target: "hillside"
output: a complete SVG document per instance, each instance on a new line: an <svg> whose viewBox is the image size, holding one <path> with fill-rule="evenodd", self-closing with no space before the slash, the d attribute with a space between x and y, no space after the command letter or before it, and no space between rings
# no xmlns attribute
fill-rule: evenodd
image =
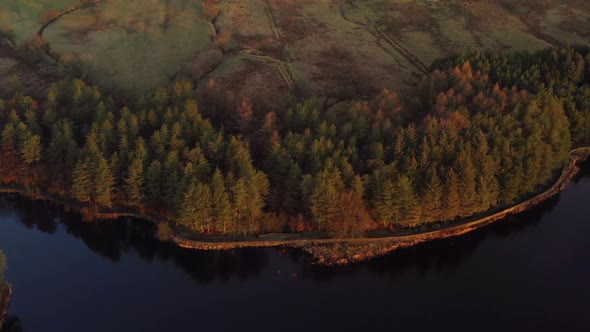
<svg viewBox="0 0 590 332"><path fill-rule="evenodd" d="M4 1L3 34L0 47L3 88L0 92L0 183L4 188L51 195L82 209L87 218L103 213L134 213L170 222L191 232L212 235L248 236L285 231L343 238L440 225L482 215L525 200L553 182L572 148L590 142L590 48L562 45L569 42L583 44L588 35L581 22L587 19L588 3L580 3L485 1L392 2L262 1L131 1L99 0L79 2L55 2Z"/></svg>
<svg viewBox="0 0 590 332"><path fill-rule="evenodd" d="M329 96L336 100L373 97L383 89L403 90L416 83L435 59L474 50L511 51L535 51L558 43L587 44L590 40L587 23L590 18L590 2L579 0L556 1L552 0L452 0L448 1L288 0L199 0L95 1L83 4L78 0L4 0L0 5L0 29L17 45L26 46L31 62L40 63L45 75L61 77L68 74L86 77L92 83L133 95L147 93L178 80L191 80L201 92L211 89L211 81L239 100L247 98L260 107L275 109L283 107L285 95L291 92L303 96ZM19 75L24 85L39 90L36 78L5 51L0 51L0 86L5 87ZM31 54L31 48L39 47L48 51L53 57ZM53 21L59 14L80 7L68 13ZM46 22L52 22L43 30L39 30Z"/></svg>

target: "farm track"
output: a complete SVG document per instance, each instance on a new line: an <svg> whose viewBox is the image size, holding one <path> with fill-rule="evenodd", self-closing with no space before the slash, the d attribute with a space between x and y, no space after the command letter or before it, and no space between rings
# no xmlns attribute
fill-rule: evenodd
<svg viewBox="0 0 590 332"><path fill-rule="evenodd" d="M374 36L378 38L378 46L394 59L399 65L399 63L394 54L380 43L379 41L382 40L389 46L402 56L422 74L428 73L428 67L415 55L406 48L405 48L401 42L396 41L387 33L380 28L377 23L371 15L365 12L366 23L354 21L346 16L345 10L341 4L340 7L340 13L343 19L348 22L362 27ZM354 3L355 2L349 0L348 3L351 7L359 9Z"/></svg>
<svg viewBox="0 0 590 332"><path fill-rule="evenodd" d="M424 74L428 73L428 67L415 55L405 48L401 42L396 41L379 27L377 23L374 19L370 14L366 14L366 18L369 23L369 26L388 44L401 54L412 64L417 68Z"/></svg>
<svg viewBox="0 0 590 332"><path fill-rule="evenodd" d="M286 83L290 90L293 90L296 79L292 69L288 61L284 60L280 60L269 56L264 55L252 54L244 52L238 52L237 55L242 56L255 58L263 60L269 62L273 63L276 67L284 82ZM270 5L269 0L264 0L265 15L268 19L269 25L272 31L275 38L284 46L284 37L281 31L276 22L272 9Z"/></svg>
<svg viewBox="0 0 590 332"><path fill-rule="evenodd" d="M210 29L211 35L210 37L213 42L215 41L215 37L217 36L218 32L217 28L215 27L215 23L211 21L207 22L207 23Z"/></svg>
<svg viewBox="0 0 590 332"><path fill-rule="evenodd" d="M264 55L254 54L248 53L244 51L232 53L226 52L221 46L220 49L224 56L237 56L255 58L262 61L272 63L276 68L284 82L285 82L291 91L294 87L295 77L289 63L288 62ZM277 25L268 0L264 0L265 8L265 15L268 19L269 25L275 37L278 41L282 42L283 36ZM211 40L214 41L219 33L219 30L216 25L216 17L212 21L208 22L211 34ZM201 81L217 69L223 62L223 61L214 66L200 77L198 80ZM176 72L170 79L170 83L178 77L179 72Z"/></svg>
<svg viewBox="0 0 590 332"><path fill-rule="evenodd" d="M294 88L295 78L292 70L288 62L271 57L270 56L262 55L251 54L243 52L240 52L235 55L246 57L256 58L257 59L274 64L285 82L291 90Z"/></svg>
<svg viewBox="0 0 590 332"><path fill-rule="evenodd" d="M281 41L283 40L283 36L281 31L276 23L276 19L275 18L268 0L264 0L265 4L265 8L266 16L268 17L269 23L274 35L277 40Z"/></svg>
<svg viewBox="0 0 590 332"><path fill-rule="evenodd" d="M545 42L553 46L559 46L564 44L552 36L551 36L544 33L537 28L530 24L526 22L521 16L512 15L516 18L527 28L527 32L532 35L536 38Z"/></svg>

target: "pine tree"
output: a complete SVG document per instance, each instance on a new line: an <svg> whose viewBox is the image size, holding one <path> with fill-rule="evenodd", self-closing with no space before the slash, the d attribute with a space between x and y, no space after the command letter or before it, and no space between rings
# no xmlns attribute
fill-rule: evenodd
<svg viewBox="0 0 590 332"><path fill-rule="evenodd" d="M21 148L21 152L23 160L27 165L37 164L41 159L42 150L41 141L41 137L38 135L30 135L24 140Z"/></svg>
<svg viewBox="0 0 590 332"><path fill-rule="evenodd" d="M112 200L115 181L111 168L108 162L104 157L100 156L96 168L94 176L94 188L95 202L99 205L107 207L112 207Z"/></svg>
<svg viewBox="0 0 590 332"><path fill-rule="evenodd" d="M213 174L211 183L212 201L212 214L215 224L215 229L224 231L222 232L227 234L227 227L232 218L232 209L229 195L226 189L223 177L219 169L216 169Z"/></svg>
<svg viewBox="0 0 590 332"><path fill-rule="evenodd" d="M212 206L213 204L212 193L209 185L201 183L196 184L196 195L194 203L195 205L195 212L198 219L199 228L203 231L206 230L211 230L213 223L213 210Z"/></svg>
<svg viewBox="0 0 590 332"><path fill-rule="evenodd" d="M395 192L397 193L400 215L397 223L403 226L410 227L417 226L420 222L421 213L420 208L420 202L416 194L411 181L408 177L402 175L397 180L395 186Z"/></svg>
<svg viewBox="0 0 590 332"><path fill-rule="evenodd" d="M202 232L206 230L210 230L212 226L212 221L214 216L214 212L212 206L212 199L210 187L206 184L200 183L192 183L188 189L183 194L183 198L180 203L178 220L183 225L193 230Z"/></svg>
<svg viewBox="0 0 590 332"><path fill-rule="evenodd" d="M338 191L332 182L325 182L321 181L316 186L310 198L310 209L315 221L317 222L319 230L323 230L327 224L332 223L337 215L340 201Z"/></svg>
<svg viewBox="0 0 590 332"><path fill-rule="evenodd" d="M433 166L428 172L425 187L422 196L422 216L421 221L426 223L430 222L439 221L443 219L442 210L442 186L436 170Z"/></svg>
<svg viewBox="0 0 590 332"><path fill-rule="evenodd" d="M294 212L300 210L301 201L299 195L299 186L301 182L302 174L301 169L297 163L293 163L289 171L285 185L283 189L283 200L282 207L289 212Z"/></svg>
<svg viewBox="0 0 590 332"><path fill-rule="evenodd" d="M461 210L461 201L459 195L459 188L458 183L457 176L452 168L448 170L446 177L445 186L443 193L442 205L443 213L442 220L449 221L455 219L460 214Z"/></svg>
<svg viewBox="0 0 590 332"><path fill-rule="evenodd" d="M180 181L181 179L179 173L180 164L177 151L170 151L164 163L163 168L163 198L168 208L172 208L178 201L182 192L179 188Z"/></svg>
<svg viewBox="0 0 590 332"><path fill-rule="evenodd" d="M144 198L143 189L144 180L143 167L143 161L139 158L135 158L129 167L128 173L125 179L125 192L127 196L129 203L133 205L140 205Z"/></svg>
<svg viewBox="0 0 590 332"><path fill-rule="evenodd" d="M196 202L196 186L193 184L187 191L183 193L183 198L178 209L178 217L177 219L180 224L190 229L197 231L197 223L196 219L198 218L196 211L195 200Z"/></svg>
<svg viewBox="0 0 590 332"><path fill-rule="evenodd" d="M476 178L476 169L470 157L467 155L458 159L457 169L459 170L459 196L461 200L461 209L460 216L469 216L476 212L477 205Z"/></svg>
<svg viewBox="0 0 590 332"><path fill-rule="evenodd" d="M161 164L158 160L154 160L150 165L146 171L145 181L144 186L149 198L153 200L157 200L161 199L162 195L162 169Z"/></svg>
<svg viewBox="0 0 590 332"><path fill-rule="evenodd" d="M383 184L378 198L375 203L375 213L377 217L383 224L387 226L395 222L399 215L399 210L400 206L398 204L394 186L393 182L389 179L386 179Z"/></svg>
<svg viewBox="0 0 590 332"><path fill-rule="evenodd" d="M232 209L235 214L235 218L233 227L232 227L235 232L243 232L245 236L246 232L247 233L246 229L245 222L249 216L249 204L248 200L250 199L248 191L247 185L244 179L238 179L231 189L232 205Z"/></svg>
<svg viewBox="0 0 590 332"><path fill-rule="evenodd" d="M76 199L82 202L90 202L93 191L93 186L92 173L90 167L90 161L86 158L78 161L75 166L73 171L72 196Z"/></svg>

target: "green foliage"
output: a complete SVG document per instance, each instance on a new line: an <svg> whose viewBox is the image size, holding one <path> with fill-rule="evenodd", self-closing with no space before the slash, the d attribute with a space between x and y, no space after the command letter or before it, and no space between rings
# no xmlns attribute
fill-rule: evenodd
<svg viewBox="0 0 590 332"><path fill-rule="evenodd" d="M216 169L211 180L212 204L212 214L215 224L215 228L224 232L227 232L227 227L231 220L233 215L229 195L225 187L223 176L220 170Z"/></svg>
<svg viewBox="0 0 590 332"><path fill-rule="evenodd" d="M255 233L263 229L282 229L286 220L291 220L290 228L327 231L334 237L358 236L376 227L375 219L383 227L412 227L474 215L501 204L511 204L538 190L549 182L566 159L572 144L590 142L590 70L587 62L590 56L586 48L548 49L535 54L474 53L440 61L407 101L387 90L367 102L341 102L327 110L316 100L290 104L286 109L268 113L256 109L248 102L237 103L230 135L216 128L202 115L190 84L183 82L137 101L133 107L122 107L96 89L78 80L59 82L50 88L46 100L39 103L19 93L10 100L0 103L0 180L2 184L39 185L68 194L79 201L103 207L129 206L169 216L184 226L198 232ZM274 226L269 220L278 215L285 216Z"/></svg>
<svg viewBox="0 0 590 332"><path fill-rule="evenodd" d="M144 179L143 162L141 158L137 158L130 164L127 177L125 179L125 192L128 198L129 202L133 205L140 205L144 197L143 189Z"/></svg>
<svg viewBox="0 0 590 332"><path fill-rule="evenodd" d="M72 195L74 198L82 202L90 202L93 189L93 182L90 162L88 158L77 162L73 172Z"/></svg>

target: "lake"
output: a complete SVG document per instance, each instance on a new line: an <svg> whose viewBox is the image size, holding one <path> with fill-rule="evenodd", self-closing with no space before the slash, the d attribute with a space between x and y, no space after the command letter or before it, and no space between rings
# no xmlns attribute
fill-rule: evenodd
<svg viewBox="0 0 590 332"><path fill-rule="evenodd" d="M34 332L101 331L349 331L441 330L472 331L590 331L590 176L585 174L572 183L561 195L524 214L504 220L460 238L438 241L399 251L373 261L344 267L330 268L312 265L309 258L301 252L279 249L252 249L218 252L203 252L181 249L154 239L154 225L146 222L127 220L84 223L74 214L48 204L7 196L0 197L0 248L7 254L9 267L6 277L13 285L14 293L8 315L16 331Z"/></svg>

